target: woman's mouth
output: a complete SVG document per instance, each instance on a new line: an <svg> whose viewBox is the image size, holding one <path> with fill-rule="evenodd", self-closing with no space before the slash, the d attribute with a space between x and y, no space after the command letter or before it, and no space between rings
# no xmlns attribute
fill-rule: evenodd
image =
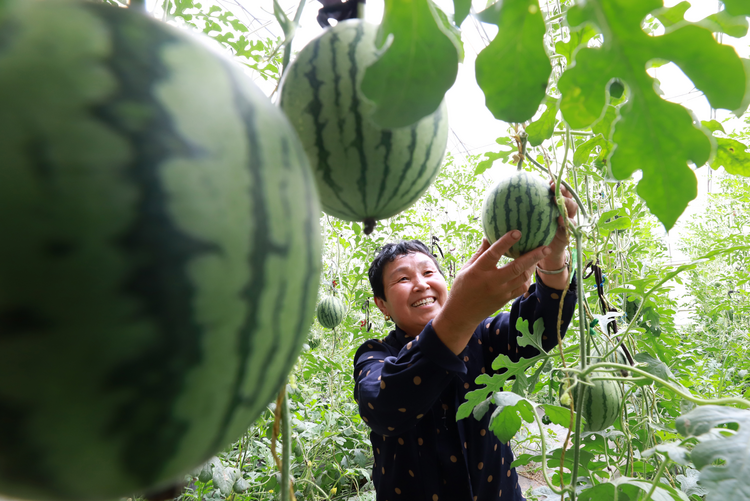
<svg viewBox="0 0 750 501"><path fill-rule="evenodd" d="M433 304L435 302L435 298L433 297L427 297L429 298L424 298L419 300L412 304L412 307L420 307L420 306Z"/></svg>

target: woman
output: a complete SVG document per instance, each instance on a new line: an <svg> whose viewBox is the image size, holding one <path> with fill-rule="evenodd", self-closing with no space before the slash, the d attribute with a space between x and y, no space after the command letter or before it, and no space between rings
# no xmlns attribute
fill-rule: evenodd
<svg viewBox="0 0 750 501"><path fill-rule="evenodd" d="M468 392L476 389L475 378L491 369L491 362L502 352L513 360L537 355L535 348L517 346L516 319L522 318L532 323L542 317L545 326L544 349L549 350L557 344L557 320L561 295L569 277L565 254L567 239L561 216L555 238L549 246L538 248L501 267L497 267L498 260L520 237L520 231L510 232L491 245L485 240L455 279L450 295L438 263L423 243L415 241L385 245L372 264L369 273L376 304L386 317L392 318L397 327L383 340L370 340L362 344L355 355L355 396L363 420L370 426L375 461L373 476L378 501L395 500L423 501L522 500L509 444L501 443L488 428L491 411L478 421L472 416L457 422L456 411ZM561 334L565 331L574 311L576 299L575 287L573 283L564 300ZM510 313L489 316L515 297ZM569 216L575 216L576 206L564 189ZM529 284L536 267L536 283Z"/></svg>

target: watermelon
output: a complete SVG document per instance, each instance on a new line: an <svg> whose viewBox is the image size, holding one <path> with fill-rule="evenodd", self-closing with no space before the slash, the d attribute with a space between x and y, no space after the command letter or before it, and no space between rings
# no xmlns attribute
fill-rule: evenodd
<svg viewBox="0 0 750 501"><path fill-rule="evenodd" d="M502 179L487 193L482 210L482 223L485 235L491 244L510 231L519 230L522 234L521 239L509 249L505 255L514 259L529 251L551 243L554 238L560 213L553 199L549 184L537 176L524 171L517 171L512 176Z"/></svg>
<svg viewBox="0 0 750 501"><path fill-rule="evenodd" d="M391 217L412 205L427 189L439 172L446 147L449 130L445 102L436 111L411 126L395 129L382 129L371 118L375 105L363 95L360 86L367 67L378 59L379 51L375 44L377 27L359 20L346 20L329 29L302 49L284 76L280 94L280 105L299 134L313 169L323 211L335 217L350 221L364 221L366 234L371 232L377 220Z"/></svg>
<svg viewBox="0 0 750 501"><path fill-rule="evenodd" d="M166 487L239 437L277 394L305 341L315 306L321 255L319 205L307 157L286 117L253 85L242 69L195 37L134 11L90 2L15 0L5 3L0 20L0 234L4 235L0 249L0 495L29 499L111 499Z"/></svg>
<svg viewBox="0 0 750 501"><path fill-rule="evenodd" d="M317 317L320 324L326 328L332 329L341 323L346 313L346 309L344 303L338 298L334 296L330 296L323 299L317 306Z"/></svg>
<svg viewBox="0 0 750 501"><path fill-rule="evenodd" d="M588 385L578 384L573 388L572 396L577 404L577 394L579 388L584 388L583 403L581 412L586 421L585 431L601 431L612 425L620 414L620 410L623 394L619 383L611 380L597 380ZM611 374L604 372L592 372L590 377L611 377Z"/></svg>

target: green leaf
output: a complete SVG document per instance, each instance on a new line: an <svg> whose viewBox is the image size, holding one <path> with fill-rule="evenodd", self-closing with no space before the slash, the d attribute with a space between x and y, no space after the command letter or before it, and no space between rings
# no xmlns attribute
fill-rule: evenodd
<svg viewBox="0 0 750 501"><path fill-rule="evenodd" d="M361 86L365 95L378 105L372 117L382 128L393 128L407 126L436 111L443 99L446 91L454 84L457 73L459 52L454 44L454 35L448 33L436 9L430 0L386 0L384 17L378 32L377 43L385 45L383 55L366 70Z"/></svg>
<svg viewBox="0 0 750 501"><path fill-rule="evenodd" d="M591 38L598 34L597 32L591 24L584 26L581 30L570 32L570 38L568 42L564 42L560 41L555 43L555 53L565 56L568 67L572 64L575 51L579 46L585 46Z"/></svg>
<svg viewBox="0 0 750 501"><path fill-rule="evenodd" d="M486 159L481 161L477 163L475 170L475 175L481 174L491 167L496 160L501 160L505 161L509 156L513 154L515 150L508 150L510 151L494 152L484 152Z"/></svg>
<svg viewBox="0 0 750 501"><path fill-rule="evenodd" d="M516 329L522 334L517 340L517 344L522 347L525 347L530 345L536 348L541 353L546 353L543 347L543 338L545 331L543 318L538 318L533 325L533 334L529 332L529 321L518 317L516 325Z"/></svg>
<svg viewBox="0 0 750 501"><path fill-rule="evenodd" d="M594 501L615 500L615 488L618 492L618 499L622 501L629 500L635 500L644 498L645 494L651 491L652 483L648 481L627 477L620 477L608 482L599 484L590 489L584 490L578 498L581 501ZM660 483L653 492L650 499L653 501L688 501L688 497L683 492L673 488L668 484Z"/></svg>
<svg viewBox="0 0 750 501"><path fill-rule="evenodd" d="M650 457L656 452L666 455L672 461L683 466L687 466L690 462L689 457L690 451L686 448L682 446L680 442L669 442L660 444L653 448L645 450L641 453L642 457Z"/></svg>
<svg viewBox="0 0 750 501"><path fill-rule="evenodd" d="M526 127L526 131L528 135L528 141L531 146L539 146L543 141L552 137L555 127L557 111L557 99L547 95L545 99L546 103L546 109L537 121L533 122Z"/></svg>
<svg viewBox="0 0 750 501"><path fill-rule="evenodd" d="M498 33L491 43L477 55L475 68L477 82L484 93L487 107L497 119L509 122L524 122L534 115L545 96L548 81L551 71L551 65L544 46L545 23L537 0L506 0L494 4L478 15L481 21L497 25L499 29Z"/></svg>
<svg viewBox="0 0 750 501"><path fill-rule="evenodd" d="M534 409L532 403L528 400L514 393L508 392L498 392L494 394L494 401L497 406L490 419L489 429L499 438L501 442L508 442L517 433L521 426L521 419L530 423L534 421Z"/></svg>
<svg viewBox="0 0 750 501"><path fill-rule="evenodd" d="M748 21L746 17L742 16L731 16L726 10L722 10L705 18L695 24L703 27L713 32L720 32L736 38L742 38L748 33Z"/></svg>
<svg viewBox="0 0 750 501"><path fill-rule="evenodd" d="M690 458L700 472L700 485L708 490L707 501L750 499L750 410L708 405L692 410L676 420L676 428L684 436L701 437L690 453ZM715 427L729 423L736 423L740 426L737 431L727 436L712 431ZM718 465L712 463L720 459L725 463Z"/></svg>
<svg viewBox="0 0 750 501"><path fill-rule="evenodd" d="M684 21L684 15L691 6L689 1L683 1L671 7L658 9L650 14L658 19L665 28L670 28L676 24Z"/></svg>
<svg viewBox="0 0 750 501"><path fill-rule="evenodd" d="M647 353L639 353L633 357L635 361L641 364L645 364L645 366L640 366L639 368L650 374L666 381L669 379L669 369L663 362L653 357Z"/></svg>
<svg viewBox="0 0 750 501"><path fill-rule="evenodd" d="M549 418L551 422L557 425L562 426L566 428L570 428L571 421L570 417L571 417L570 409L565 407L558 406L549 404L543 404L542 406L546 414Z"/></svg>
<svg viewBox="0 0 750 501"><path fill-rule="evenodd" d="M743 143L734 139L726 138L716 138L717 144L716 156L710 161L710 167L715 170L723 166L728 173L741 176L750 177L750 152L746 150L748 147Z"/></svg>
<svg viewBox="0 0 750 501"><path fill-rule="evenodd" d="M604 114L601 119L596 122L592 127L593 134L601 134L604 138L609 140L611 137L613 123L618 117L618 108L612 105L608 105Z"/></svg>
<svg viewBox="0 0 750 501"><path fill-rule="evenodd" d="M627 179L639 168L644 174L636 190L667 230L671 229L688 204L697 194L697 181L687 162L702 166L710 157L711 141L694 123L691 114L683 107L663 100L654 90L654 81L645 70L649 61L656 58L674 61L706 96L713 107L733 110L741 105L746 90L746 77L742 62L732 47L718 44L709 30L692 24L675 25L675 29L661 36L651 37L644 33L640 25L645 15L661 6L659 0L632 0L623 9L618 0L592 0L569 8L567 19L572 28L589 23L595 24L603 33L603 42L600 48L580 48L576 54L575 63L560 77L559 88L562 94L560 106L564 118L573 129L587 128L601 117L607 104L606 88L613 79L620 79L628 89L628 99L620 109L620 119L614 126L613 141L617 146L610 155L608 163L616 179Z"/></svg>
<svg viewBox="0 0 750 501"><path fill-rule="evenodd" d="M710 120L708 121L702 121L701 124L708 129L713 132L720 131L725 133L725 129L724 129L722 124L716 120Z"/></svg>
<svg viewBox="0 0 750 501"><path fill-rule="evenodd" d="M454 6L454 22L456 26L460 26L468 15L470 11L471 5L471 0L453 0Z"/></svg>
<svg viewBox="0 0 750 501"><path fill-rule="evenodd" d="M726 10L730 15L737 16L750 16L750 3L747 2L747 0L723 0L724 5Z"/></svg>
<svg viewBox="0 0 750 501"><path fill-rule="evenodd" d="M599 230L605 233L608 232L629 229L632 225L632 220L627 216L622 216L611 220L612 221L607 222L600 221L598 225Z"/></svg>
<svg viewBox="0 0 750 501"><path fill-rule="evenodd" d="M739 117L744 114L744 113L750 105L750 59L744 59L743 57L742 61L746 76L746 85L745 94L742 102L740 106L736 109L732 111L735 116Z"/></svg>
<svg viewBox="0 0 750 501"><path fill-rule="evenodd" d="M573 156L573 162L575 166L579 166L585 164L588 160L591 153L597 146L604 147L609 143L602 135L597 135L581 144L577 147Z"/></svg>

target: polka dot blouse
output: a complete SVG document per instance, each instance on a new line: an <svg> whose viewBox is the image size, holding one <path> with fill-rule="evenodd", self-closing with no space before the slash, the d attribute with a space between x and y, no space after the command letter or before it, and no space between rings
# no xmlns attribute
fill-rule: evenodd
<svg viewBox="0 0 750 501"><path fill-rule="evenodd" d="M464 351L458 357L444 345L429 323L418 336L411 338L397 327L383 340L370 340L362 344L355 355L355 395L361 417L372 430L370 435L375 459L372 478L376 488L378 501L439 501L523 500L515 469L511 468L513 454L508 444L500 442L488 428L491 410L479 421L472 416L456 422L456 412L468 392L476 389L475 380L481 373L492 372L491 363L500 352L515 360L536 355L534 347L518 347L515 325L519 316L531 323L542 317L545 326L544 347L547 351L556 345L556 324L561 292L547 287L538 278L527 293L514 301L510 312L489 318L478 326ZM564 303L562 333L566 330L575 309L575 277Z"/></svg>

